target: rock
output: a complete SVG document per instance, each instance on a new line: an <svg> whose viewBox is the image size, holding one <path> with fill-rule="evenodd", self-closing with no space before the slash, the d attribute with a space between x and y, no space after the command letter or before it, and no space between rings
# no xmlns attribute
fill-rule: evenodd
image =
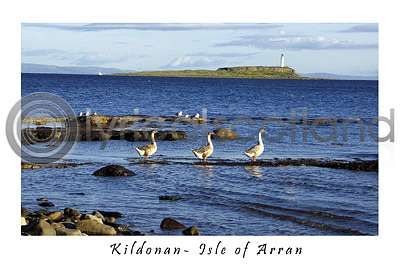
<svg viewBox="0 0 400 276"><path fill-rule="evenodd" d="M104 167L103 167L94 172L93 175L98 176L108 177L111 176L133 176L136 174L122 166L118 165L109 165Z"/></svg>
<svg viewBox="0 0 400 276"><path fill-rule="evenodd" d="M46 221L44 219L40 219L40 220L32 222L33 223L28 225L22 230L27 230L23 232L26 232L33 235L40 235L51 236L56 235L56 233L52 226Z"/></svg>
<svg viewBox="0 0 400 276"><path fill-rule="evenodd" d="M27 225L27 221L26 221L25 217L21 216L21 226L23 226Z"/></svg>
<svg viewBox="0 0 400 276"><path fill-rule="evenodd" d="M188 228L183 230L182 233L185 235L193 236L196 235L200 235L198 228L194 226L192 226Z"/></svg>
<svg viewBox="0 0 400 276"><path fill-rule="evenodd" d="M99 213L105 217L109 217L120 218L122 217L122 213L115 211L104 211L98 210Z"/></svg>
<svg viewBox="0 0 400 276"><path fill-rule="evenodd" d="M159 195L159 200L177 201L178 200L182 199L184 198L178 195L161 195L160 197Z"/></svg>
<svg viewBox="0 0 400 276"><path fill-rule="evenodd" d="M94 215L86 214L85 214L81 216L82 221L83 219L87 219L94 220L102 224L103 224L103 220L100 218Z"/></svg>
<svg viewBox="0 0 400 276"><path fill-rule="evenodd" d="M78 210L70 208L65 208L64 211L64 216L67 218L75 219L75 220L79 218L80 216L80 212Z"/></svg>
<svg viewBox="0 0 400 276"><path fill-rule="evenodd" d="M121 139L121 137L125 138L125 140L130 141L149 141L150 137L151 131L133 130L125 130L122 132L118 132L114 131L113 134L113 139ZM160 130L155 136L156 140L161 141L159 140L172 141L186 139L186 134L184 131L172 130L168 130L162 131Z"/></svg>
<svg viewBox="0 0 400 276"><path fill-rule="evenodd" d="M43 202L39 202L38 205L42 207L53 207L55 206L52 202L48 201L41 201Z"/></svg>
<svg viewBox="0 0 400 276"><path fill-rule="evenodd" d="M104 219L104 223L107 224L111 224L115 223L116 219L117 218L111 217L105 217Z"/></svg>
<svg viewBox="0 0 400 276"><path fill-rule="evenodd" d="M51 219L49 220L57 222L60 221L63 217L63 212L59 211L54 211L56 212L52 212L48 214L48 219Z"/></svg>
<svg viewBox="0 0 400 276"><path fill-rule="evenodd" d="M22 217L26 217L29 216L30 213L28 209L23 207L21 207L21 215Z"/></svg>
<svg viewBox="0 0 400 276"><path fill-rule="evenodd" d="M238 137L237 133L232 130L229 128L219 128L214 130L215 136L220 139L225 139L232 140L237 138Z"/></svg>
<svg viewBox="0 0 400 276"><path fill-rule="evenodd" d="M77 227L80 231L89 235L116 235L116 231L113 227L97 222L99 221L89 219L85 219L80 221L76 224Z"/></svg>
<svg viewBox="0 0 400 276"><path fill-rule="evenodd" d="M62 236L81 236L82 234L82 232L81 231L77 229L61 228L57 228L56 230L56 234Z"/></svg>
<svg viewBox="0 0 400 276"><path fill-rule="evenodd" d="M104 222L105 218L99 211L96 211L92 212L92 214L93 215L99 218Z"/></svg>
<svg viewBox="0 0 400 276"><path fill-rule="evenodd" d="M35 199L40 202L47 202L48 200L48 198L44 197L39 198Z"/></svg>
<svg viewBox="0 0 400 276"><path fill-rule="evenodd" d="M74 223L70 222L63 222L61 223L65 228L70 229L76 229L76 225Z"/></svg>
<svg viewBox="0 0 400 276"><path fill-rule="evenodd" d="M72 192L67 194L72 195L77 195L82 196L86 194L82 192Z"/></svg>
<svg viewBox="0 0 400 276"><path fill-rule="evenodd" d="M186 228L187 227L176 220L172 218L164 218L161 223L160 226L161 229L166 230L173 230Z"/></svg>

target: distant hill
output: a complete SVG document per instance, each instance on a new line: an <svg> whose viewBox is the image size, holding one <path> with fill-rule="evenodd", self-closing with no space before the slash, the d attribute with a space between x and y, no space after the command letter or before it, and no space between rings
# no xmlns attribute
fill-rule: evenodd
<svg viewBox="0 0 400 276"><path fill-rule="evenodd" d="M327 73L307 73L305 74L300 74L303 76L311 78L331 79L344 80L376 80L379 78L376 76L361 76L347 75L343 75Z"/></svg>
<svg viewBox="0 0 400 276"><path fill-rule="evenodd" d="M45 65L41 64L21 63L21 73L36 73L59 74L81 74L96 75L100 72L103 74L114 74L124 72L123 70L112 68L96 67L92 66L88 67L72 66L65 66Z"/></svg>
<svg viewBox="0 0 400 276"><path fill-rule="evenodd" d="M289 67L279 67L257 66L239 66L237 67L229 67L219 68L216 70L174 70L152 71L130 72L122 73L118 73L115 75L126 76L144 76L167 77L187 77L210 78L242 78L265 79L305 79L306 77L301 76L296 73L295 70Z"/></svg>

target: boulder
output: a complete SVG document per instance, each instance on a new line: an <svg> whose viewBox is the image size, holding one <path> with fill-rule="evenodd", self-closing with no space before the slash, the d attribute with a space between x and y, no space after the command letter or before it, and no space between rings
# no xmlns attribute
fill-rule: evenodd
<svg viewBox="0 0 400 276"><path fill-rule="evenodd" d="M82 232L80 230L76 229L71 229L67 228L63 227L65 228L57 228L56 230L56 234L62 236L81 236L82 234Z"/></svg>
<svg viewBox="0 0 400 276"><path fill-rule="evenodd" d="M197 235L200 235L200 233L197 227L193 226L190 227L185 229L181 232L185 235L193 236Z"/></svg>
<svg viewBox="0 0 400 276"><path fill-rule="evenodd" d="M122 166L118 165L109 165L99 169L92 174L95 176L109 177L112 176L133 176L136 174Z"/></svg>
<svg viewBox="0 0 400 276"><path fill-rule="evenodd" d="M66 218L70 218L75 220L78 219L79 219L80 215L81 215L79 211L75 209L69 208L65 208L64 211L64 215Z"/></svg>
<svg viewBox="0 0 400 276"><path fill-rule="evenodd" d="M42 201L38 203L39 206L44 207L52 207L56 206L51 202L49 201Z"/></svg>
<svg viewBox="0 0 400 276"><path fill-rule="evenodd" d="M85 214L81 216L82 221L83 219L87 219L94 220L102 224L103 224L103 220L100 218L94 215L86 214Z"/></svg>
<svg viewBox="0 0 400 276"><path fill-rule="evenodd" d="M44 219L40 219L34 221L28 225L22 227L22 232L25 232L32 235L56 235L56 233L52 226L45 220Z"/></svg>
<svg viewBox="0 0 400 276"><path fill-rule="evenodd" d="M104 222L105 218L99 211L93 211L92 214L93 215L99 218Z"/></svg>
<svg viewBox="0 0 400 276"><path fill-rule="evenodd" d="M28 209L24 207L21 207L21 217L25 217L29 216L30 213Z"/></svg>
<svg viewBox="0 0 400 276"><path fill-rule="evenodd" d="M58 222L59 221L63 218L63 212L59 211L54 211L56 212L52 212L48 214L48 219L52 221Z"/></svg>
<svg viewBox="0 0 400 276"><path fill-rule="evenodd" d="M220 139L225 139L232 140L237 138L238 137L237 133L232 130L233 129L227 128L219 128L212 131L214 132L216 137Z"/></svg>
<svg viewBox="0 0 400 276"><path fill-rule="evenodd" d="M85 219L80 221L76 224L77 227L80 231L89 235L116 235L116 231L113 227L97 222L99 221L89 219Z"/></svg>
<svg viewBox="0 0 400 276"><path fill-rule="evenodd" d="M164 218L161 223L160 226L161 229L166 230L173 230L186 228L187 227L176 220L172 218Z"/></svg>
<svg viewBox="0 0 400 276"><path fill-rule="evenodd" d="M106 211L98 210L99 213L105 217L109 217L120 218L122 217L122 213L121 213L117 211Z"/></svg>

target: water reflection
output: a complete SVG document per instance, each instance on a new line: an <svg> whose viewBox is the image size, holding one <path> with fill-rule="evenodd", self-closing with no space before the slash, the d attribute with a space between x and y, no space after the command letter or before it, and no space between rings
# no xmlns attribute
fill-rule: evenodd
<svg viewBox="0 0 400 276"><path fill-rule="evenodd" d="M257 178L261 178L263 176L262 173L261 168L260 166L250 165L251 166L246 166L244 167L246 171L250 173L253 176Z"/></svg>

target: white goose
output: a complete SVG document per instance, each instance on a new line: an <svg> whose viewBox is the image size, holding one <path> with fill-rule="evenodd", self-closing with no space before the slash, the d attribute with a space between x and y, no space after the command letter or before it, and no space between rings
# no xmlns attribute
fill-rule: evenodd
<svg viewBox="0 0 400 276"><path fill-rule="evenodd" d="M203 161L201 162L206 162L208 157L212 155L213 151L213 145L211 140L211 136L215 134L212 132L208 132L207 141L207 145L204 146L200 148L192 150L193 154L199 159Z"/></svg>
<svg viewBox="0 0 400 276"><path fill-rule="evenodd" d="M154 129L151 133L151 143L147 145L141 147L137 147L135 148L139 155L144 157L145 162L146 161L148 157L154 154L157 150L157 145L155 139L155 134L158 132L155 130Z"/></svg>
<svg viewBox="0 0 400 276"><path fill-rule="evenodd" d="M258 143L255 145L247 149L244 153L247 156L254 162L256 161L256 158L262 154L264 150L264 146L262 138L262 133L265 133L265 129L264 128L260 128L258 136Z"/></svg>

